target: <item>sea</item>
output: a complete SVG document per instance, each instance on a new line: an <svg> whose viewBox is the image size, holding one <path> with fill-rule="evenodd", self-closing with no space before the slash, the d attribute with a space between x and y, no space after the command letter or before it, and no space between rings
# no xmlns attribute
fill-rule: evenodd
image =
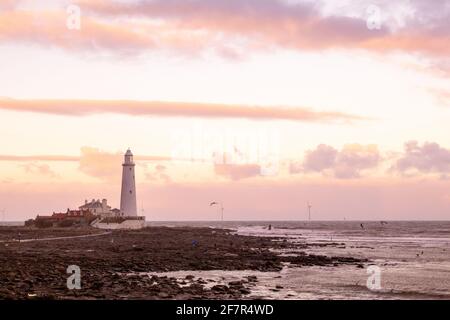
<svg viewBox="0 0 450 320"><path fill-rule="evenodd" d="M218 228L227 228L238 234L267 237L281 237L296 243L339 243L334 246L314 246L306 250L310 254L333 256L347 256L371 260L360 269L354 265L343 265L335 267L324 267L318 266L295 268L286 266L279 272L231 271L185 271L166 274L184 279L188 273L204 279L212 279L224 284L251 275L256 275L259 281L246 298L281 299L391 299L450 299L450 221L264 221L240 222L149 222L154 226L190 226ZM282 254L293 254L291 249L288 253L278 252Z"/></svg>
<svg viewBox="0 0 450 320"><path fill-rule="evenodd" d="M240 235L283 238L294 243L313 243L318 244L305 250L310 254L332 256L346 256L370 260L361 268L354 265L297 267L285 265L280 272L260 272L251 270L237 271L225 271L221 270L201 271L191 270L149 274L164 275L179 278L181 282L188 275L193 275L197 278L212 280L210 285L225 284L231 281L241 280L248 276L257 276L258 282L250 288L251 293L243 298L250 299L291 299L295 300L322 299L409 299L441 299L450 300L450 221L238 221L226 222L219 221L162 222L146 222L150 226L227 228ZM287 253L279 250L278 254L295 254L290 248ZM320 246L331 242L337 244L332 246ZM24 225L20 222L7 225Z"/></svg>

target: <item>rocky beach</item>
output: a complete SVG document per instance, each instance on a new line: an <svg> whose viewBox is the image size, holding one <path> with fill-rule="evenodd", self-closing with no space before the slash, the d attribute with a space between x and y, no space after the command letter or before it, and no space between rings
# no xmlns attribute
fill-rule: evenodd
<svg viewBox="0 0 450 320"><path fill-rule="evenodd" d="M242 271L247 270L273 274L275 278L283 268L293 268L317 266L328 268L339 268L343 265L362 269L368 260L346 256L331 256L311 253L319 246L338 247L342 244L332 241L324 243L293 243L282 237L265 237L236 235L233 230L201 227L149 227L139 230L105 232L91 228L57 228L41 229L22 227L0 227L0 299L245 299L259 280L257 276L243 276L239 279L225 283L206 277L195 276L188 272L217 270L230 271ZM81 289L68 290L67 283L68 276L67 268L72 265L79 266L81 271ZM185 274L182 279L164 274L181 271ZM282 288L273 288L274 292Z"/></svg>

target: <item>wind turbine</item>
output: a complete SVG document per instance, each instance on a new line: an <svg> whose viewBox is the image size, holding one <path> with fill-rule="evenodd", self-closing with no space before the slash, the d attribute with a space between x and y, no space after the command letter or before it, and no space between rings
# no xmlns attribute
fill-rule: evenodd
<svg viewBox="0 0 450 320"><path fill-rule="evenodd" d="M223 215L224 211L224 208L222 202L213 201L215 202L211 202L210 205L211 206L216 205L220 205L221 211L221 220L223 223L224 213Z"/></svg>
<svg viewBox="0 0 450 320"><path fill-rule="evenodd" d="M311 219L311 210L312 206L309 202L308 200L307 202L308 218L309 222Z"/></svg>

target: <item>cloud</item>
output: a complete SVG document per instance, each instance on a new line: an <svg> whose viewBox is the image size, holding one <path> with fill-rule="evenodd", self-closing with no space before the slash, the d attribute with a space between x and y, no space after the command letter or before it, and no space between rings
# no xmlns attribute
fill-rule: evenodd
<svg viewBox="0 0 450 320"><path fill-rule="evenodd" d="M315 150L307 152L305 158L303 165L304 170L309 171L321 171L330 168L335 164L337 155L338 155L338 151L332 147L324 144L319 144Z"/></svg>
<svg viewBox="0 0 450 320"><path fill-rule="evenodd" d="M415 13L405 21L402 28L391 28L387 25L382 25L380 30L370 30L367 26L366 9L373 1L362 2L359 6L360 12L359 16L349 16L346 12L323 15L320 4L303 2L290 3L280 0L225 0L221 1L199 0L162 0L121 2L100 0L94 1L81 1L81 5L97 15L113 17L138 17L146 19L158 19L175 26L180 32L194 33L200 31L210 35L209 45L218 45L212 41L219 36L222 41L227 40L232 43L237 39L249 49L260 50L280 47L301 50L318 50L334 48L366 49L380 51L399 50L409 52L414 51L434 55L444 56L450 54L449 33L450 8L446 3L431 4L421 1L404 2L401 6ZM380 4L380 10L396 12L399 8L392 8L388 1Z"/></svg>
<svg viewBox="0 0 450 320"><path fill-rule="evenodd" d="M51 178L55 178L59 176L52 170L48 164L28 163L27 164L21 165L24 169L26 173L33 174L38 174L44 176L50 177Z"/></svg>
<svg viewBox="0 0 450 320"><path fill-rule="evenodd" d="M438 88L430 88L429 91L435 98L437 103L445 107L450 107L450 90L446 89ZM450 70L449 73L450 75Z"/></svg>
<svg viewBox="0 0 450 320"><path fill-rule="evenodd" d="M422 146L416 141L410 141L404 144L404 152L391 169L393 171L408 175L418 173L437 173L445 175L445 174L450 173L450 149L445 149L438 144L433 142L425 142Z"/></svg>
<svg viewBox="0 0 450 320"><path fill-rule="evenodd" d="M192 54L211 51L228 56L237 56L240 51L265 50L275 47L284 47L309 50L348 46L376 37L387 32L367 30L364 19L345 17L323 17L311 4L288 4L283 1L273 0L225 0L221 1L177 0L127 2L90 1L77 1L82 11L81 20L81 30L71 31L66 28L67 14L63 5L56 6L50 10L26 10L20 9L6 11L0 14L0 39L4 42L21 42L60 47L69 50L107 50L122 54L137 53L149 50L160 49Z"/></svg>
<svg viewBox="0 0 450 320"><path fill-rule="evenodd" d="M80 171L90 176L102 179L109 180L115 180L120 179L121 172L116 168L119 168L121 164L123 159L123 155L119 153L110 153L100 150L96 148L88 147L81 147L81 155L79 163L79 167Z"/></svg>
<svg viewBox="0 0 450 320"><path fill-rule="evenodd" d="M167 173L167 167L163 165L159 164L155 166L150 171L146 166L146 171L145 176L147 180L152 181L164 181L162 182L168 183L172 181L170 177Z"/></svg>
<svg viewBox="0 0 450 320"><path fill-rule="evenodd" d="M27 156L13 155L0 155L0 161L13 162L26 162L20 166L28 173L44 175L53 178L60 177L53 172L48 164L40 164L35 162L73 162L79 164L79 170L83 173L91 177L106 181L119 181L121 176L120 166L123 160L123 152L116 152L116 153L104 151L97 148L85 146L80 149L80 156L52 155L31 155ZM147 162L158 162L173 161L172 157L147 155L135 155L134 158L138 165L141 165L147 169ZM166 171L166 166L158 163L155 167L155 173L151 173L155 178L168 182L172 181ZM179 160L190 161L186 159L176 159Z"/></svg>
<svg viewBox="0 0 450 320"><path fill-rule="evenodd" d="M2 0L0 3L0 10L5 11L10 11L14 9L15 8L18 1L16 0Z"/></svg>
<svg viewBox="0 0 450 320"><path fill-rule="evenodd" d="M234 105L203 103L175 102L141 101L97 100L28 100L0 99L0 109L10 110L20 112L32 112L71 116L82 116L94 114L111 113L115 113L139 116L193 117L220 118L244 118L258 120L284 120L318 122L347 122L364 119L355 115L348 114L337 112L321 112L302 107L292 108L272 106L260 106Z"/></svg>
<svg viewBox="0 0 450 320"><path fill-rule="evenodd" d="M25 162L32 161L53 161L64 162L69 161L67 162L79 161L80 157L76 156L53 155L32 155L28 156L12 155L0 155L0 161L27 161Z"/></svg>
<svg viewBox="0 0 450 320"><path fill-rule="evenodd" d="M285 1L271 0L227 0L219 1L197 0L162 0L131 2L91 1L81 1L80 5L92 13L105 17L138 17L142 19L159 19L170 25L176 25L178 30L188 32L202 31L215 36L210 39L215 39L218 35L222 35L221 39L231 41L235 38L243 40L248 45L254 48L278 46L307 49L319 49L355 43L378 36L386 31L373 32L366 27L365 19L342 16L322 16L314 5L306 3L289 4Z"/></svg>
<svg viewBox="0 0 450 320"><path fill-rule="evenodd" d="M104 151L97 148L89 147L86 146L81 148L81 155L79 159L79 170L87 175L104 180L113 181L119 181L122 173L119 169L123 161L123 153L119 152L113 153ZM134 156L135 161L167 161L172 159L170 157L152 156ZM163 166L158 164L157 169L160 177L164 176L165 174L161 172L162 168L166 168Z"/></svg>
<svg viewBox="0 0 450 320"><path fill-rule="evenodd" d="M261 168L260 165L254 164L235 164L219 163L214 165L214 171L216 175L222 176L235 181L239 180L244 179L260 176L261 172Z"/></svg>
<svg viewBox="0 0 450 320"><path fill-rule="evenodd" d="M165 50L189 55L212 51L226 57L237 57L258 51L269 51L275 48L282 48L302 51L336 49L362 49L378 52L400 51L444 58L450 54L450 10L447 2L427 3L423 1L405 1L395 5L412 14L403 19L402 27L392 27L392 23L381 25L380 29L370 30L367 26L366 8L374 1L366 1L348 6L347 11L336 9L324 14L325 2L297 2L277 0L169 0L133 1L78 0L82 12L82 29L75 32L65 29L67 15L64 5L55 6L52 10L32 12L17 8L4 12L0 17L0 42L23 42L58 47L73 51L80 50L95 52L105 50L121 54L136 54L150 50ZM380 1L381 12L398 12L389 2Z"/></svg>
<svg viewBox="0 0 450 320"><path fill-rule="evenodd" d="M249 163L245 156L246 154L236 146L233 146L233 150L226 152L214 152L213 157L213 163L214 173L218 176L220 176L230 180L236 181L250 178L254 177L261 176L262 168L261 164L255 163Z"/></svg>
<svg viewBox="0 0 450 320"><path fill-rule="evenodd" d="M18 155L0 155L0 161L23 162L37 161L50 162L79 162L82 157L78 156L56 155L30 155L26 156ZM139 155L135 155L133 159L140 161L169 161L173 159L171 157L163 156ZM183 159L177 159L180 160L185 160Z"/></svg>
<svg viewBox="0 0 450 320"><path fill-rule="evenodd" d="M116 168L120 168L123 158L123 153L119 152L113 153L101 150L97 148L85 146L80 149L80 156L42 156L16 156L0 155L0 161L64 161L78 162L80 171L85 174L92 177L107 181L118 181L121 176L121 171ZM170 157L156 156L135 156L135 161L167 161L171 159ZM38 170L42 173L45 173L47 165L42 166L38 168L33 164L26 164L25 166L30 172Z"/></svg>
<svg viewBox="0 0 450 320"><path fill-rule="evenodd" d="M144 30L137 31L138 26L127 26L119 23L98 21L86 16L82 16L82 28L79 30L69 30L66 26L67 14L65 10L45 11L32 11L16 10L18 11L0 12L0 43L22 43L35 44L47 47L55 47L64 49L68 51L93 51L105 50L122 55L132 53L136 53L144 49L150 49L154 46L151 39L145 34Z"/></svg>
<svg viewBox="0 0 450 320"><path fill-rule="evenodd" d="M378 166L381 160L381 156L376 145L367 145L353 144L345 145L340 151L328 145L320 144L315 150L307 151L303 162L292 162L290 165L290 173L298 173L319 172L325 175L331 175L339 179L344 179L359 178L361 175L361 171L374 168Z"/></svg>
<svg viewBox="0 0 450 320"><path fill-rule="evenodd" d="M1 182L3 184L10 184L15 182L15 180L9 177L2 179Z"/></svg>

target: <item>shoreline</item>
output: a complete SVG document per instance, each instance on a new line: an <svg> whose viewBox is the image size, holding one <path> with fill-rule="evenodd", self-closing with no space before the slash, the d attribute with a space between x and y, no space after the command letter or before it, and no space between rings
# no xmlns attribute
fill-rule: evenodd
<svg viewBox="0 0 450 320"><path fill-rule="evenodd" d="M313 266L337 268L343 265L361 268L367 260L344 256L338 257L311 254L304 252L314 250L314 244L296 244L288 241L282 237L264 237L236 235L233 230L225 229L194 227L149 227L139 230L117 230L107 235L96 237L81 237L83 232L91 235L100 232L92 228L70 228L38 229L22 227L0 227L0 240L4 240L20 233L22 238L33 237L41 238L57 236L62 237L75 236L79 238L66 238L49 241L0 243L0 280L3 285L0 289L0 298L5 299L245 299L258 282L258 277L249 276L226 283L214 283L213 279L203 279L187 274L184 280L169 276L157 274L163 272L229 271L280 272L283 268ZM69 275L66 271L69 265L78 265L81 270L81 290L69 290L66 285ZM325 245L335 246L340 244L331 242ZM296 254L280 254L289 251Z"/></svg>

